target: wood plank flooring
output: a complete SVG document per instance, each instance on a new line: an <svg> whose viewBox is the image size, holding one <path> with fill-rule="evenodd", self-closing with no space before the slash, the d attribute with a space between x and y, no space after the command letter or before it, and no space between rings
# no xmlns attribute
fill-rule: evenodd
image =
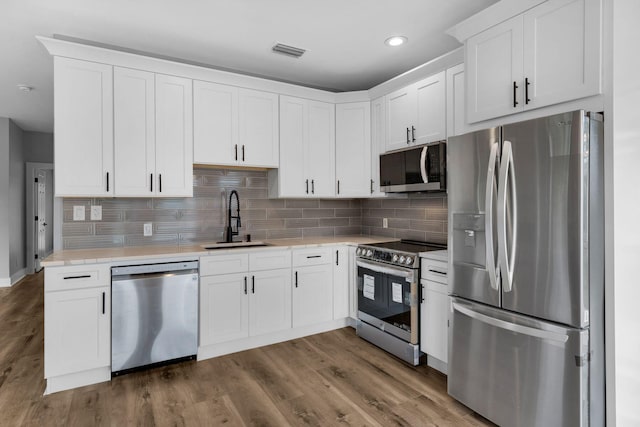
<svg viewBox="0 0 640 427"><path fill-rule="evenodd" d="M320 426L346 425L369 426L486 426L492 424L446 395L446 376L426 366L411 367L357 337L353 329L347 328L200 362L186 362L121 376L108 382L44 396L45 382L43 378L43 273L28 277L12 288L0 289L0 425L23 426L201 426L285 426L289 425Z"/></svg>

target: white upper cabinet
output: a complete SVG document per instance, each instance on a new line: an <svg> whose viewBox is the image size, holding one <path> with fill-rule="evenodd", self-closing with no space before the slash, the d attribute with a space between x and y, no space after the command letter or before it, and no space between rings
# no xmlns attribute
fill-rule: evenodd
<svg viewBox="0 0 640 427"><path fill-rule="evenodd" d="M157 195L164 197L191 197L193 193L193 117L192 80L173 76L156 74L156 147L155 151L156 159Z"/></svg>
<svg viewBox="0 0 640 427"><path fill-rule="evenodd" d="M90 62L59 57L55 57L54 62L55 119L54 130L55 137L54 152L56 166L55 171L55 197L70 196L113 196L113 71L111 66Z"/></svg>
<svg viewBox="0 0 640 427"><path fill-rule="evenodd" d="M331 197L335 195L335 105L327 103L286 96L280 96L280 164L279 171L270 173L270 195L280 197Z"/></svg>
<svg viewBox="0 0 640 427"><path fill-rule="evenodd" d="M381 97L371 102L371 179L369 185L369 197L380 197L385 195L380 190L380 154L385 151L386 131L385 98Z"/></svg>
<svg viewBox="0 0 640 427"><path fill-rule="evenodd" d="M445 80L447 74L443 71L402 89L387 95L386 109L387 119L387 138L386 151L404 148L408 146L422 144L446 139L446 89Z"/></svg>
<svg viewBox="0 0 640 427"><path fill-rule="evenodd" d="M155 164L155 77L154 73L124 68L114 67L114 118L115 196L143 196L155 194L154 182Z"/></svg>
<svg viewBox="0 0 640 427"><path fill-rule="evenodd" d="M470 37L466 42L467 106L467 118L470 123L581 98L601 93L601 0L550 0L517 16Z"/></svg>
<svg viewBox="0 0 640 427"><path fill-rule="evenodd" d="M447 94L447 136L449 137L463 134L467 132L465 98L465 81L464 64L460 64L446 70Z"/></svg>
<svg viewBox="0 0 640 427"><path fill-rule="evenodd" d="M356 103L340 104L336 105L336 155L335 159L336 169L336 194L340 197L368 197L371 193L371 114L369 101Z"/></svg>
<svg viewBox="0 0 640 427"><path fill-rule="evenodd" d="M236 87L195 80L194 85L194 164L235 165L238 163L238 91Z"/></svg>
<svg viewBox="0 0 640 427"><path fill-rule="evenodd" d="M233 87L209 82L194 81L194 163L202 164L265 167L277 167L279 147L278 132L278 98L277 94Z"/></svg>

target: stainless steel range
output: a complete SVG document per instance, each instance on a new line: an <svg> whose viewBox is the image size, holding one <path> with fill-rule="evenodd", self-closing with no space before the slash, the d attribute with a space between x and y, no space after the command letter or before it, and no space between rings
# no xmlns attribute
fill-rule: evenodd
<svg viewBox="0 0 640 427"><path fill-rule="evenodd" d="M418 365L420 360L419 340L420 268L419 253L444 249L446 245L404 240L370 245L360 245L356 251L358 276L358 317L356 329L358 335L411 364Z"/></svg>

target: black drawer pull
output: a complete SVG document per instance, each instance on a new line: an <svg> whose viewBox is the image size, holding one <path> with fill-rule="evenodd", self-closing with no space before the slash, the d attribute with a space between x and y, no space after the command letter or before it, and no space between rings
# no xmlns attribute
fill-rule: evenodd
<svg viewBox="0 0 640 427"><path fill-rule="evenodd" d="M323 256L321 255L313 255L311 256L307 256L307 259L316 258L320 258Z"/></svg>
<svg viewBox="0 0 640 427"><path fill-rule="evenodd" d="M438 271L436 270L428 269L428 272L433 273L439 274L445 276L448 274L445 272Z"/></svg>
<svg viewBox="0 0 640 427"><path fill-rule="evenodd" d="M252 293L256 294L255 293L255 276L252 276Z"/></svg>
<svg viewBox="0 0 640 427"><path fill-rule="evenodd" d="M66 276L63 278L64 280L75 279L80 279L89 278L92 276L90 275L81 275L79 276Z"/></svg>
<svg viewBox="0 0 640 427"><path fill-rule="evenodd" d="M339 250L336 250L336 266L340 265L339 264Z"/></svg>
<svg viewBox="0 0 640 427"><path fill-rule="evenodd" d="M105 314L105 301L106 295L105 297L105 292L102 292L102 314Z"/></svg>

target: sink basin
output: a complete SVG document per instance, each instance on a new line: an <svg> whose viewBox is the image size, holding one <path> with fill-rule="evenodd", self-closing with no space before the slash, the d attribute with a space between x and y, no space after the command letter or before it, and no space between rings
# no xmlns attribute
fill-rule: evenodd
<svg viewBox="0 0 640 427"><path fill-rule="evenodd" d="M261 241L252 241L248 242L219 242L208 244L201 245L202 248L207 250L226 249L234 248L253 247L259 247L270 246L269 244Z"/></svg>

